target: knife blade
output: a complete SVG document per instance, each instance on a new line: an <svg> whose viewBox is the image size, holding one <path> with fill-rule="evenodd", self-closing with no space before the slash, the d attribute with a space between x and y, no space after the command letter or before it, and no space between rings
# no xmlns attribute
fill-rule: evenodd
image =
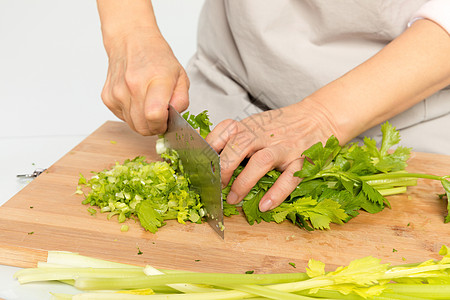
<svg viewBox="0 0 450 300"><path fill-rule="evenodd" d="M184 171L189 177L192 187L200 196L205 209L207 222L222 239L224 238L223 207L221 188L220 159L219 155L183 117L169 104L168 128L164 135L166 147L177 151L183 165Z"/></svg>

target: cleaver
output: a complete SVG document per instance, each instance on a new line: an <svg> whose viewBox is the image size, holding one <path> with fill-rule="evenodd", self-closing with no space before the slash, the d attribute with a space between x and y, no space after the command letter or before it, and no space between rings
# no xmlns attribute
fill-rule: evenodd
<svg viewBox="0 0 450 300"><path fill-rule="evenodd" d="M206 212L206 218L209 225L218 233L220 237L224 238L223 207L221 187L220 158L218 154L184 118L169 104L169 110L167 131L164 135L164 142L166 147L177 151L182 162L185 174L188 176L193 188L200 196Z"/></svg>

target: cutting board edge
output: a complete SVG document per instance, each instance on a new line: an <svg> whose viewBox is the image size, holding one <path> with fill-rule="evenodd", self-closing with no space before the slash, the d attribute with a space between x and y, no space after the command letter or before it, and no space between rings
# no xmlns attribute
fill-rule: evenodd
<svg viewBox="0 0 450 300"><path fill-rule="evenodd" d="M48 251L40 249L24 247L22 246L14 246L8 245L4 243L0 243L0 264L14 267L25 268L29 268L36 267L38 262L47 260Z"/></svg>

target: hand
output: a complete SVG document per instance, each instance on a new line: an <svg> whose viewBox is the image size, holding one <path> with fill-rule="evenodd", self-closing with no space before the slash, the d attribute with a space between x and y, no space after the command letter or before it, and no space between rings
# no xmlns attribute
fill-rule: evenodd
<svg viewBox="0 0 450 300"><path fill-rule="evenodd" d="M180 112L186 109L189 103L188 95L189 81L185 71L175 57L169 46L161 35L152 33L144 28L120 37L117 37L106 46L109 58L109 65L107 77L102 93L103 102L117 117L127 122L132 129L143 135L149 135L160 134L166 132L168 113L168 104L173 105L176 110Z"/></svg>
<svg viewBox="0 0 450 300"><path fill-rule="evenodd" d="M282 172L278 179L262 198L259 205L260 211L266 211L274 208L284 201L300 182L300 178L292 176L295 172L301 169L303 163L302 152L319 141L325 142L332 135L336 135L335 128L327 110L311 100L307 99L290 106L253 115L241 121L226 120L218 124L207 137L207 142L221 155L221 165L222 185L227 185L234 171L245 158L249 158L248 163L232 184L230 192L226 201L231 204L237 204L247 195L255 184L270 170L276 169Z"/></svg>

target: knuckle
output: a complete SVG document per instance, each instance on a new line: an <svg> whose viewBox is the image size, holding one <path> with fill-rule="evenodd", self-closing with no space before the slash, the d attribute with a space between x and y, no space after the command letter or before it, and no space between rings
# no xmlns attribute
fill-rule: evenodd
<svg viewBox="0 0 450 300"><path fill-rule="evenodd" d="M146 110L144 114L146 120L151 123L158 123L162 122L163 119L164 121L165 116L164 112L163 112L159 110Z"/></svg>
<svg viewBox="0 0 450 300"><path fill-rule="evenodd" d="M156 76L152 78L149 81L149 85L157 85L162 86L169 87L173 89L175 87L176 83L176 81L174 77L169 74L162 76Z"/></svg>
<svg viewBox="0 0 450 300"><path fill-rule="evenodd" d="M101 94L101 98L103 102L108 108L112 107L112 97L110 95L109 91L105 86L102 91Z"/></svg>
<svg viewBox="0 0 450 300"><path fill-rule="evenodd" d="M136 126L136 124L134 130L140 134L144 135L148 132L148 128L146 128L143 126Z"/></svg>
<svg viewBox="0 0 450 300"><path fill-rule="evenodd" d="M252 147L250 146L255 143L256 137L254 133L250 131L246 130L235 135L235 136L232 142L237 146L240 148L243 148Z"/></svg>
<svg viewBox="0 0 450 300"><path fill-rule="evenodd" d="M139 90L143 84L142 81L142 77L133 72L126 72L124 78L126 84L130 90L134 92Z"/></svg>
<svg viewBox="0 0 450 300"><path fill-rule="evenodd" d="M152 135L151 134L151 133L148 129L148 128L141 127L137 127L136 126L135 131L138 133L144 136Z"/></svg>
<svg viewBox="0 0 450 300"><path fill-rule="evenodd" d="M280 189L282 190L283 194L285 194L287 195L291 193L299 183L300 182L300 178L292 176L286 176L284 178L280 184Z"/></svg>
<svg viewBox="0 0 450 300"><path fill-rule="evenodd" d="M287 196L294 190L296 186L300 183L301 179L293 176L293 170L287 169L287 170L283 172L282 176L277 180L277 189L281 195Z"/></svg>
<svg viewBox="0 0 450 300"><path fill-rule="evenodd" d="M111 97L115 99L122 102L126 99L128 94L123 86L119 85L114 85L111 89Z"/></svg>
<svg viewBox="0 0 450 300"><path fill-rule="evenodd" d="M229 135L234 135L238 133L239 129L238 121L231 119L226 119L219 124L221 128L223 128L224 131L228 132Z"/></svg>
<svg viewBox="0 0 450 300"><path fill-rule="evenodd" d="M260 150L253 155L252 157L252 161L259 167L269 165L272 167L274 166L277 160L277 159L273 151L269 148L265 148L261 150Z"/></svg>

